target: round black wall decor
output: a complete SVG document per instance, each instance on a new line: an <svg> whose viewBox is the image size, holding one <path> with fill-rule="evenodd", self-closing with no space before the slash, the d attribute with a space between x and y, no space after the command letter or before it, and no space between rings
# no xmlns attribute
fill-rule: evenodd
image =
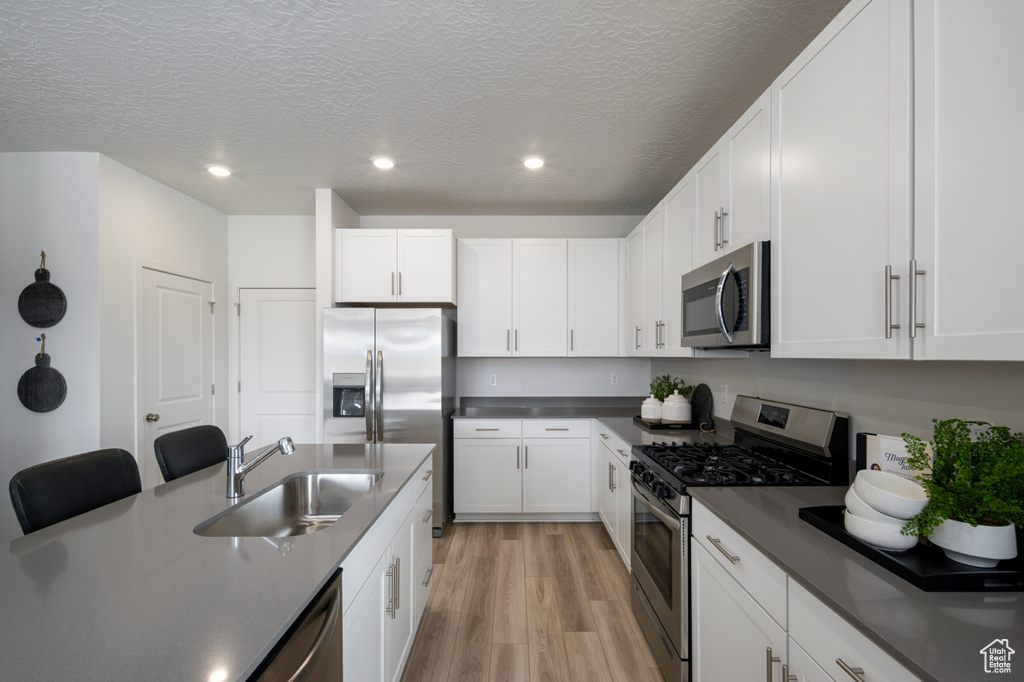
<svg viewBox="0 0 1024 682"><path fill-rule="evenodd" d="M35 412L48 412L54 410L65 401L67 390L66 381L60 372L50 366L50 357L45 352L45 334L41 334L42 348L35 358L36 366L29 369L22 375L18 383L17 392L20 401L28 409Z"/></svg>
<svg viewBox="0 0 1024 682"><path fill-rule="evenodd" d="M67 305L65 296L60 288L49 282L50 273L45 268L45 252L41 252L41 260L40 267L35 272L36 281L25 288L19 297L18 308L21 317L30 325L41 328L46 328L55 325L64 317Z"/></svg>

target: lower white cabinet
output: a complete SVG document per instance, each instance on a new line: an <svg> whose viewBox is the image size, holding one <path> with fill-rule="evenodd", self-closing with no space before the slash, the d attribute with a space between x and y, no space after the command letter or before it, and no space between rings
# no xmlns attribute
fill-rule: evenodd
<svg viewBox="0 0 1024 682"><path fill-rule="evenodd" d="M629 449L625 443L599 425L597 429L598 444L597 475L594 479L598 489L598 513L620 556L629 570L630 565L632 538L632 498L630 473L628 469Z"/></svg>
<svg viewBox="0 0 1024 682"><path fill-rule="evenodd" d="M696 624L692 632L695 664L694 679L699 682L718 682L724 680L782 680L782 666L787 664L786 651L786 630L770 616L711 555L699 542L691 542L691 591L692 599L691 610Z"/></svg>
<svg viewBox="0 0 1024 682"><path fill-rule="evenodd" d="M344 679L371 682L397 682L401 677L429 592L429 579L424 582L417 567L430 562L431 553L429 524L423 541L424 509L430 507L432 496L430 485L422 489L414 484L416 477L400 493L342 565L343 589L347 586L349 596L343 595L346 606L343 616ZM429 479L431 463L429 459L415 476Z"/></svg>
<svg viewBox="0 0 1024 682"><path fill-rule="evenodd" d="M589 420L510 420L484 421L467 419L455 421L453 484L454 508L455 514L515 514L526 513L571 514L592 512L590 483L591 463ZM507 437L521 434L521 438Z"/></svg>

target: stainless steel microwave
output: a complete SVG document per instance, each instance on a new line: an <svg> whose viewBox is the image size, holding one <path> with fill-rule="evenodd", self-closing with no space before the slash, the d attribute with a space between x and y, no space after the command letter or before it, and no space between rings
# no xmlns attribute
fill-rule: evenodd
<svg viewBox="0 0 1024 682"><path fill-rule="evenodd" d="M769 307L770 293L770 242L754 242L692 271L681 277L682 298L681 346L699 348L767 349L770 341Z"/></svg>

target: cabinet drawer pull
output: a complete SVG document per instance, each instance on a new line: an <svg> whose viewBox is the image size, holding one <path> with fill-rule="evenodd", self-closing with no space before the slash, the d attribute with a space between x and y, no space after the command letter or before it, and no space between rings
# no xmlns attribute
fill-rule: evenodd
<svg viewBox="0 0 1024 682"><path fill-rule="evenodd" d="M570 330L570 352L574 351L574 330Z"/></svg>
<svg viewBox="0 0 1024 682"><path fill-rule="evenodd" d="M606 440L610 438L609 437L607 434L601 433L600 432L600 436L604 439Z"/></svg>
<svg viewBox="0 0 1024 682"><path fill-rule="evenodd" d="M621 449L618 449L617 447L616 451L621 455L624 457L626 457L627 456L625 452Z"/></svg>
<svg viewBox="0 0 1024 682"><path fill-rule="evenodd" d="M514 349L517 353L518 349L518 329L516 329L515 332L515 340Z"/></svg>
<svg viewBox="0 0 1024 682"><path fill-rule="evenodd" d="M395 577L396 567L395 562L389 565L386 575L388 579L388 604L385 611L394 619L396 606L395 603Z"/></svg>
<svg viewBox="0 0 1024 682"><path fill-rule="evenodd" d="M422 478L423 481L429 481L432 476L432 469L426 472L426 473Z"/></svg>
<svg viewBox="0 0 1024 682"><path fill-rule="evenodd" d="M524 469L528 469L528 445L524 447Z"/></svg>
<svg viewBox="0 0 1024 682"><path fill-rule="evenodd" d="M571 429L567 428L545 428L545 431L568 431Z"/></svg>
<svg viewBox="0 0 1024 682"><path fill-rule="evenodd" d="M395 611L391 616L395 619L397 610L400 608L401 584L400 561L400 557L395 557L395 594L394 607Z"/></svg>
<svg viewBox="0 0 1024 682"><path fill-rule="evenodd" d="M480 432L496 432L500 430L499 428L476 428L475 431Z"/></svg>
<svg viewBox="0 0 1024 682"><path fill-rule="evenodd" d="M426 570L425 575L425 579L420 584L425 587L429 586L434 569L435 568L431 567Z"/></svg>
<svg viewBox="0 0 1024 682"><path fill-rule="evenodd" d="M614 474L614 465L610 462L608 466L609 470L608 485L609 491L614 491L614 482L613 478Z"/></svg>
<svg viewBox="0 0 1024 682"><path fill-rule="evenodd" d="M853 680L857 680L859 682L863 682L864 678L864 669L859 667L853 668L846 664L841 658L837 658L836 662L844 672L846 672Z"/></svg>
<svg viewBox="0 0 1024 682"><path fill-rule="evenodd" d="M885 338L889 339L892 338L892 330L896 329L900 329L900 324L892 324L892 281L900 279L899 275L892 275L892 265L885 265L885 285L884 289L885 299L884 305L885 323Z"/></svg>
<svg viewBox="0 0 1024 682"><path fill-rule="evenodd" d="M520 446L516 446L516 467L518 471L520 467Z"/></svg>
<svg viewBox="0 0 1024 682"><path fill-rule="evenodd" d="M391 272L391 295L395 295L395 272Z"/></svg>
<svg viewBox="0 0 1024 682"><path fill-rule="evenodd" d="M399 270L398 277L398 294L402 296L402 274Z"/></svg>
<svg viewBox="0 0 1024 682"><path fill-rule="evenodd" d="M640 338L641 327L636 325L635 332L635 349L639 351L641 347Z"/></svg>
<svg viewBox="0 0 1024 682"><path fill-rule="evenodd" d="M511 330L507 329L506 341L507 351L511 351Z"/></svg>
<svg viewBox="0 0 1024 682"><path fill-rule="evenodd" d="M721 540L712 538L709 534L705 537L734 565L740 561L740 557L732 555L723 548L720 544Z"/></svg>
<svg viewBox="0 0 1024 682"><path fill-rule="evenodd" d="M798 682L798 677L789 673L788 665L782 665L782 674L783 682Z"/></svg>
<svg viewBox="0 0 1024 682"><path fill-rule="evenodd" d="M772 656L772 647L766 647L766 682L772 682L773 678L773 663L781 662L781 658Z"/></svg>
<svg viewBox="0 0 1024 682"><path fill-rule="evenodd" d="M427 512L423 518L421 523L428 523L432 516L433 511L431 507Z"/></svg>

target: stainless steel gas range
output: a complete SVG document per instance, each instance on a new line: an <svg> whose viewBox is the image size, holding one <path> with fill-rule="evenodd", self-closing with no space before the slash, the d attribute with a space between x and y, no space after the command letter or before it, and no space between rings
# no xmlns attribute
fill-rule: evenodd
<svg viewBox="0 0 1024 682"><path fill-rule="evenodd" d="M738 395L731 418L736 436L731 444L714 435L698 433L680 438L678 432L672 436L673 444L634 445L631 462L633 503L632 564L633 589L632 608L667 682L688 682L690 678L691 650L689 580L690 498L687 491L691 486L847 485L849 474L849 420L843 414Z"/></svg>

